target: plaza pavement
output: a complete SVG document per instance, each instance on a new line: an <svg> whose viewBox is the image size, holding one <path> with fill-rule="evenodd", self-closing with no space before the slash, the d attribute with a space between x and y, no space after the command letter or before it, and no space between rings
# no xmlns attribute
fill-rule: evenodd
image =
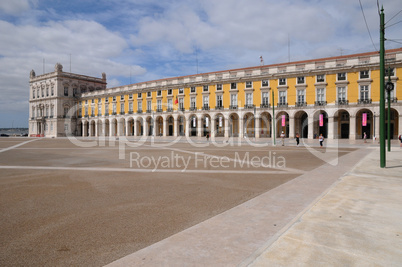
<svg viewBox="0 0 402 267"><path fill-rule="evenodd" d="M379 143L373 142L364 145L361 141L327 143L328 146L336 145L340 147L358 147L363 148L340 158L337 165L325 164L278 187L210 219L114 262L107 266L402 266L402 151L397 142L393 142L392 152L387 152L387 168L379 168Z"/></svg>
<svg viewBox="0 0 402 267"><path fill-rule="evenodd" d="M325 164L319 163L314 168L298 165L288 169L289 175L298 168L300 175L285 182L269 190L257 195L246 201L210 218L128 255L123 251L130 251L124 245L124 241L113 249L122 249L118 254L126 256L109 264L109 266L320 266L324 265L337 266L400 266L402 261L401 253L402 249L402 216L400 210L402 202L400 195L402 187L402 151L397 142L393 142L392 152L387 153L387 168L379 169L378 142L369 141L366 145L362 141L326 140L325 147L344 149L337 161L329 161ZM26 172L39 170L57 172L76 168L77 172L92 171L96 173L97 165L106 159L94 155L99 152L90 153L84 162L78 158L74 159L78 155L64 144L66 150L59 155L56 148L52 148L58 141L41 142L48 156L48 168L29 155L38 151L35 139L24 139L23 143L17 140L13 146L1 143L3 177L20 166L6 166L8 162L13 162L17 159L28 160L34 165L18 171ZM99 176L89 179L95 181L95 187L105 192L111 181L115 187L118 177L113 181ZM89 250L85 259L81 264L98 266L99 258L106 255ZM70 253L71 247L64 247L61 239L59 244L52 244L41 241L40 246L47 250L57 245L57 253ZM110 165L103 173L113 170L127 173L127 169L117 161L104 161ZM67 257L62 261L44 261L39 254L36 263L45 262L45 265L77 263L78 258L71 262ZM19 253L23 263L32 262L31 251L22 252L22 246ZM108 228L108 236L128 234L121 228ZM301 145L319 151L317 140L309 140ZM111 210L97 207L100 213L100 221L107 219ZM71 245L77 249L86 249L84 241L81 246L74 238ZM284 153L295 146L294 140L287 140ZM69 233L84 237L72 223ZM116 188L120 193L129 192L136 187ZM133 213L130 213L131 219L124 222L132 228ZM169 138L159 138L159 142L170 142ZM224 180L231 176L222 173L220 179ZM205 142L205 139L194 138L195 142ZM302 158L301 162L311 162L310 158ZM243 178L238 183L238 190L242 186ZM271 140L258 140L257 143L269 142ZM217 138L217 143L226 141L222 138ZM186 145L187 140L183 139L178 142ZM289 162L298 163L288 156ZM99 225L100 232L107 230ZM109 154L113 153L114 149L108 148ZM25 240L21 237L15 245ZM219 149L211 152L219 155ZM83 210L82 218L88 218ZM89 178L78 178L84 182ZM195 198L187 194L188 200ZM216 196L208 202L214 203ZM28 244L36 241L28 239ZM149 198L144 194L144 201ZM81 220L77 215L74 220ZM102 239L97 244L101 247ZM174 186L168 190L175 191ZM95 166L90 169L84 166ZM212 188L205 188L207 192ZM45 228L41 227L42 234Z"/></svg>

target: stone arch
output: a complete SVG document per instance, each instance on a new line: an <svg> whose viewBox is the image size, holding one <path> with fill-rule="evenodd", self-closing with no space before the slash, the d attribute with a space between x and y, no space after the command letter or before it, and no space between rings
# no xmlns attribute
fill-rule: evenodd
<svg viewBox="0 0 402 267"><path fill-rule="evenodd" d="M279 137L283 131L286 137L288 138L289 136L289 114L283 110L276 115L276 136Z"/></svg>
<svg viewBox="0 0 402 267"><path fill-rule="evenodd" d="M313 117L313 130L314 138L318 138L319 135L322 134L324 138L328 138L328 129L329 125L328 124L328 113L324 110L316 110Z"/></svg>
<svg viewBox="0 0 402 267"><path fill-rule="evenodd" d="M360 108L356 113L356 131L355 136L356 134L356 139L362 139L364 135L365 132L367 136L367 138L371 138L373 133L373 128L374 122L373 113L370 109L366 108Z"/></svg>
<svg viewBox="0 0 402 267"><path fill-rule="evenodd" d="M294 120L295 127L294 127L296 135L297 134L299 134L300 138L308 138L308 129L309 125L308 116L307 112L303 110L300 110L296 112L294 116L295 119Z"/></svg>
<svg viewBox="0 0 402 267"><path fill-rule="evenodd" d="M229 136L232 137L239 137L240 131L240 118L238 114L236 113L231 113L229 116L228 122L229 126Z"/></svg>
<svg viewBox="0 0 402 267"><path fill-rule="evenodd" d="M213 121L215 128L214 126L215 132L215 136L218 137L224 137L225 135L225 125L226 127L225 117L222 113L218 113L213 116Z"/></svg>
<svg viewBox="0 0 402 267"><path fill-rule="evenodd" d="M334 114L334 128L335 138L340 139L349 139L350 135L350 116L349 112L345 109L338 109Z"/></svg>
<svg viewBox="0 0 402 267"><path fill-rule="evenodd" d="M253 113L252 112L248 112L243 115L244 138L245 137L255 137L255 126L256 126L255 122L255 118Z"/></svg>

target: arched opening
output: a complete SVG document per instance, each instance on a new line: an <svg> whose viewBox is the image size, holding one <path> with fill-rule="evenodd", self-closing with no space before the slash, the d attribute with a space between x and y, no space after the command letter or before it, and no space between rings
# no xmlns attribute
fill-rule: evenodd
<svg viewBox="0 0 402 267"><path fill-rule="evenodd" d="M191 115L188 124L189 122L189 128L190 132L189 135L192 136L197 136L197 124L198 124L196 115Z"/></svg>
<svg viewBox="0 0 402 267"><path fill-rule="evenodd" d="M272 124L271 120L272 120L271 114L270 114L267 112L263 112L260 116L260 137L271 137L272 128Z"/></svg>
<svg viewBox="0 0 402 267"><path fill-rule="evenodd" d="M126 122L128 126L127 128L128 130L127 135L129 136L133 136L134 134L134 120L131 116L130 118L128 118Z"/></svg>
<svg viewBox="0 0 402 267"><path fill-rule="evenodd" d="M208 134L210 134L211 130L211 117L207 114L203 116L202 120L202 124L203 128L202 135L205 136Z"/></svg>
<svg viewBox="0 0 402 267"><path fill-rule="evenodd" d="M367 138L371 138L373 131L373 113L368 109L362 109L357 112L356 117L356 139L363 139L364 133L366 133Z"/></svg>
<svg viewBox="0 0 402 267"><path fill-rule="evenodd" d="M108 119L106 119L104 123L105 123L105 129L104 136L109 136L110 132L110 123Z"/></svg>
<svg viewBox="0 0 402 267"><path fill-rule="evenodd" d="M281 136L282 130L287 138L289 137L289 115L287 112L281 111L283 112L279 112L276 117L276 136L279 137Z"/></svg>
<svg viewBox="0 0 402 267"><path fill-rule="evenodd" d="M239 135L239 117L237 113L231 113L229 117L229 136L232 137L238 137Z"/></svg>
<svg viewBox="0 0 402 267"><path fill-rule="evenodd" d="M247 137L254 137L255 135L255 123L254 114L252 113L246 113L243 118L244 126L244 136Z"/></svg>
<svg viewBox="0 0 402 267"><path fill-rule="evenodd" d="M225 122L225 118L224 118L223 114L219 113L217 114L216 114L214 118L215 128L215 136L218 137L224 137Z"/></svg>
<svg viewBox="0 0 402 267"><path fill-rule="evenodd" d="M168 116L167 119L167 135L169 136L173 136L174 134L174 120L173 116Z"/></svg>
<svg viewBox="0 0 402 267"><path fill-rule="evenodd" d="M178 130L177 128L178 132L179 137L180 136L184 136L185 134L186 129L185 128L185 124L186 126L185 122L186 120L184 116L182 115L181 114L178 118L178 122L177 124Z"/></svg>
<svg viewBox="0 0 402 267"><path fill-rule="evenodd" d="M163 120L162 116L157 116L155 122L156 132L155 134L159 136L163 136L164 132L163 125Z"/></svg>
<svg viewBox="0 0 402 267"><path fill-rule="evenodd" d="M328 136L328 113L322 110L318 110L314 115L314 121L313 128L314 138L317 138L322 134L324 138L327 138Z"/></svg>
<svg viewBox="0 0 402 267"><path fill-rule="evenodd" d="M336 135L338 139L349 139L350 125L350 116L349 112L343 109L341 109L336 112L334 116L334 124L336 128L335 131Z"/></svg>
<svg viewBox="0 0 402 267"><path fill-rule="evenodd" d="M387 107L385 114L386 114L385 125L385 137L387 140L388 136L388 120L390 123L390 133L391 131L390 139L397 139L399 135L398 133L399 125L398 126L399 122L398 121L399 115L397 111L395 109L391 108L391 115L389 120L388 117L388 109Z"/></svg>
<svg viewBox="0 0 402 267"><path fill-rule="evenodd" d="M147 129L147 135L149 136L153 136L154 132L153 133L154 127L154 119L150 116L146 118L147 126L148 126Z"/></svg>
<svg viewBox="0 0 402 267"><path fill-rule="evenodd" d="M298 111L295 115L295 119L294 124L295 122L295 132L297 135L298 133L301 138L308 138L308 116L306 112L304 111Z"/></svg>

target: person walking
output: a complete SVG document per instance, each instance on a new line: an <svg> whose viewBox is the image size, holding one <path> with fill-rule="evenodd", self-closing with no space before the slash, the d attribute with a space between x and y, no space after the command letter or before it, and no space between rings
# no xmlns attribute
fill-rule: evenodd
<svg viewBox="0 0 402 267"><path fill-rule="evenodd" d="M364 132L363 139L364 139L364 143L367 143L367 137L366 132Z"/></svg>
<svg viewBox="0 0 402 267"><path fill-rule="evenodd" d="M402 135L399 135L398 139L400 140L400 146L402 149Z"/></svg>
<svg viewBox="0 0 402 267"><path fill-rule="evenodd" d="M296 133L296 142L297 146L299 146L300 138L298 133Z"/></svg>
<svg viewBox="0 0 402 267"><path fill-rule="evenodd" d="M282 143L282 146L284 146L285 142L285 135L283 130L281 134L282 135L280 135Z"/></svg>
<svg viewBox="0 0 402 267"><path fill-rule="evenodd" d="M322 134L321 133L319 137L320 147L323 147L323 144L324 138Z"/></svg>

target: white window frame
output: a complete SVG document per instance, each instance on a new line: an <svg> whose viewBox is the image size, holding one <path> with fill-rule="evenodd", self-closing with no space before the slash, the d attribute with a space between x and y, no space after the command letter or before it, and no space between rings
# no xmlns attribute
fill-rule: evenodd
<svg viewBox="0 0 402 267"><path fill-rule="evenodd" d="M216 90L219 91L223 90L223 85L221 84L217 84L216 86Z"/></svg>
<svg viewBox="0 0 402 267"><path fill-rule="evenodd" d="M359 100L369 100L370 98L371 93L370 86L371 85L365 84L361 85L359 85ZM361 97L362 95L362 90L363 88L367 88L368 89L363 91L367 92L367 98L363 98Z"/></svg>
<svg viewBox="0 0 402 267"><path fill-rule="evenodd" d="M184 88L179 88L179 94L184 94Z"/></svg>
<svg viewBox="0 0 402 267"><path fill-rule="evenodd" d="M238 99L237 94L231 94L230 102L231 106L237 106L238 104Z"/></svg>
<svg viewBox="0 0 402 267"><path fill-rule="evenodd" d="M223 107L223 96L221 94L217 94L219 95L216 95L216 106L219 107Z"/></svg>
<svg viewBox="0 0 402 267"><path fill-rule="evenodd" d="M326 100L326 88L324 87L318 87L320 88L316 88L316 101L319 102L325 102ZM322 96L322 100L321 98Z"/></svg>
<svg viewBox="0 0 402 267"><path fill-rule="evenodd" d="M316 81L317 83L321 83L326 81L326 75L324 74L318 74L320 75L316 75Z"/></svg>
<svg viewBox="0 0 402 267"><path fill-rule="evenodd" d="M341 73L337 73L337 81L346 81L347 79L347 73L345 72L339 72ZM339 79L340 77L344 77L344 79Z"/></svg>
<svg viewBox="0 0 402 267"><path fill-rule="evenodd" d="M297 99L296 98L297 102L298 103L302 104L306 102L305 99L306 89L297 89L296 95Z"/></svg>
<svg viewBox="0 0 402 267"><path fill-rule="evenodd" d="M193 96L191 97L190 98L190 107L192 108L196 108L196 98L197 97Z"/></svg>
<svg viewBox="0 0 402 267"><path fill-rule="evenodd" d="M264 105L269 105L269 92L263 92L260 94L262 94L261 97L263 106Z"/></svg>
<svg viewBox="0 0 402 267"><path fill-rule="evenodd" d="M159 99L157 101L157 110L162 110L162 101L163 100Z"/></svg>
<svg viewBox="0 0 402 267"><path fill-rule="evenodd" d="M246 93L245 97L246 103L244 103L248 106L254 105L253 104L253 93Z"/></svg>
<svg viewBox="0 0 402 267"><path fill-rule="evenodd" d="M263 79L261 82L261 87L269 87L269 80L267 79Z"/></svg>
<svg viewBox="0 0 402 267"><path fill-rule="evenodd" d="M209 107L209 95L204 95L203 98L203 107Z"/></svg>
<svg viewBox="0 0 402 267"><path fill-rule="evenodd" d="M278 84L279 86L283 86L287 85L287 79L285 78L279 78L278 80Z"/></svg>
<svg viewBox="0 0 402 267"><path fill-rule="evenodd" d="M278 104L281 105L285 105L287 102L287 90L279 90L278 95ZM284 99L284 101L280 101L282 100Z"/></svg>
<svg viewBox="0 0 402 267"><path fill-rule="evenodd" d="M338 86L337 89L337 101L346 101L347 99L347 87L345 86ZM344 90L343 94L344 92L344 99L342 98L341 100L340 95L340 89L343 89Z"/></svg>
<svg viewBox="0 0 402 267"><path fill-rule="evenodd" d="M246 87L248 89L253 88L253 82L251 81L246 81L245 85L245 89Z"/></svg>

